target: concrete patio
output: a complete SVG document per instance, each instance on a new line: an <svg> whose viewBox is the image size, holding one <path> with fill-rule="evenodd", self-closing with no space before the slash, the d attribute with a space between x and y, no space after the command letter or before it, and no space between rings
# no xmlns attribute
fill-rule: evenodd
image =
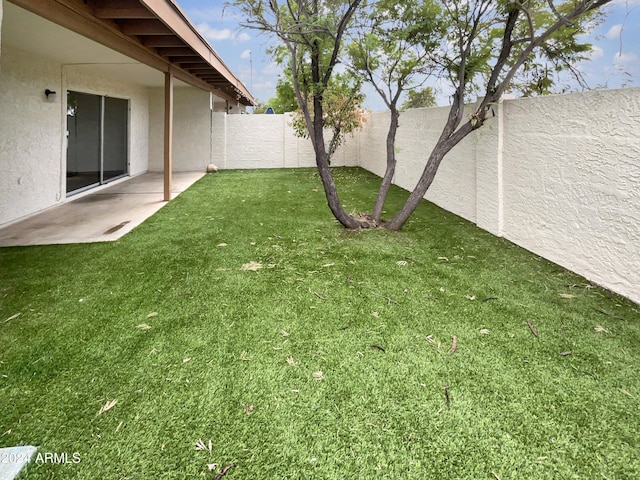
<svg viewBox="0 0 640 480"><path fill-rule="evenodd" d="M146 173L97 190L88 192L62 205L54 207L21 221L0 229L0 247L114 241L126 234L156 212L166 204L163 200L163 173ZM172 189L172 199L204 176L204 172L182 172L173 174Z"/></svg>

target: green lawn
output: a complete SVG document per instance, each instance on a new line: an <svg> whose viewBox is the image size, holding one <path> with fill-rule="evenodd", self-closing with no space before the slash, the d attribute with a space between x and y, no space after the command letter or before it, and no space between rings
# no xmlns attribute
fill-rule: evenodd
<svg viewBox="0 0 640 480"><path fill-rule="evenodd" d="M232 463L223 479L640 479L640 307L426 202L399 234L376 230L345 232L331 217L315 170L227 171L207 176L131 233L114 243L0 249L0 446L37 445L40 453L67 453L69 463L32 462L20 478L135 479L213 478ZM336 180L348 211L361 212L371 209L377 188L376 178L359 169L337 169ZM397 209L407 192L392 190L388 209ZM454 335L458 349L450 354Z"/></svg>

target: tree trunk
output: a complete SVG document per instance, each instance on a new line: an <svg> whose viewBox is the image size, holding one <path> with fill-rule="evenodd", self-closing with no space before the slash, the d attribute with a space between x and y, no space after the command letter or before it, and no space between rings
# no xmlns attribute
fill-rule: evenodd
<svg viewBox="0 0 640 480"><path fill-rule="evenodd" d="M362 225L345 211L341 204L329 165L329 156L326 151L324 136L322 93L318 92L314 92L313 98L314 110L312 129L310 133L314 138L313 143L315 154L317 167L322 181L328 205L335 218L346 228L351 229L357 229ZM312 77L314 81L318 81L319 77L319 60L316 54L312 58Z"/></svg>
<svg viewBox="0 0 640 480"><path fill-rule="evenodd" d="M426 165L416 186L401 209L390 222L384 224L385 228L394 231L401 229L423 198L434 179L441 162L446 155L471 132L479 128L483 125L486 118L486 108L477 111L472 116L472 120L468 121L456 130L461 115L452 108L449 119L438 141L432 151Z"/></svg>
<svg viewBox="0 0 640 480"><path fill-rule="evenodd" d="M374 207L372 213L372 219L376 224L380 224L382 212L387 195L390 188L395 171L396 164L395 149L395 143L396 135L399 123L399 113L395 105L392 104L390 125L386 142L386 151L387 157L386 170L381 183Z"/></svg>
<svg viewBox="0 0 640 480"><path fill-rule="evenodd" d="M416 186L407 199L401 210L396 214L392 220L384 225L388 230L395 231L400 230L417 207L419 203L423 198L428 189L431 185L434 179L440 164L449 149L447 149L440 142L435 147L432 152L420 178Z"/></svg>
<svg viewBox="0 0 640 480"><path fill-rule="evenodd" d="M341 204L329 165L326 158L326 154L316 153L316 163L323 185L328 205L335 218L346 228L354 230L359 228L364 225L346 212Z"/></svg>

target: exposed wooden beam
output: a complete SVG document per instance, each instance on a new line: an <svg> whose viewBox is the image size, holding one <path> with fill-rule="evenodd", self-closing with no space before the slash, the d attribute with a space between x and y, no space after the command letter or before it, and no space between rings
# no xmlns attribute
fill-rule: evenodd
<svg viewBox="0 0 640 480"><path fill-rule="evenodd" d="M165 57L178 56L191 56L197 58L201 58L198 54L188 47L176 46L178 47L156 47L156 51L161 55ZM149 41L150 40L158 37L148 37ZM147 38L143 39L143 43L146 43Z"/></svg>
<svg viewBox="0 0 640 480"><path fill-rule="evenodd" d="M206 64L205 64L201 66L195 66L189 65L182 68L192 74L199 74L199 73L203 74L212 73L216 71L211 67L207 67ZM198 64L193 64L196 65Z"/></svg>
<svg viewBox="0 0 640 480"><path fill-rule="evenodd" d="M108 7L95 8L95 16L102 19L154 19L155 15L144 7L140 6L139 7L131 6L126 8Z"/></svg>
<svg viewBox="0 0 640 480"><path fill-rule="evenodd" d="M126 35L135 35L139 36L150 35L169 35L173 33L169 28L157 19L142 19L140 20L122 20L118 22L121 28L121 31Z"/></svg>
<svg viewBox="0 0 640 480"><path fill-rule="evenodd" d="M146 47L182 47L187 48L185 42L175 35L161 35L159 36L153 36L141 39L142 44Z"/></svg>
<svg viewBox="0 0 640 480"><path fill-rule="evenodd" d="M171 67L165 74L164 101L164 201L171 201L172 179L172 146L173 124L173 77Z"/></svg>
<svg viewBox="0 0 640 480"><path fill-rule="evenodd" d="M131 38L94 17L88 6L81 2L69 0L54 1L48 0L10 0L16 5L103 45L151 67L164 72L168 67L167 62L160 57L153 54Z"/></svg>
<svg viewBox="0 0 640 480"><path fill-rule="evenodd" d="M171 56L169 57L172 62L181 64L185 64L204 63L201 57L195 55L193 56Z"/></svg>

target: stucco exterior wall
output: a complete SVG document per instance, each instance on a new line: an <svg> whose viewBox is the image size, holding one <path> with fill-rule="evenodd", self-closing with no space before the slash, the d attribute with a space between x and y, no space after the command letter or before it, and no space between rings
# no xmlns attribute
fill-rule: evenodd
<svg viewBox="0 0 640 480"><path fill-rule="evenodd" d="M210 104L210 94L196 87L174 87L174 106L173 137L173 171L204 171L211 161L212 153L212 123ZM150 120L148 140L149 146L149 171L163 171L164 155L164 88L148 88Z"/></svg>
<svg viewBox="0 0 640 480"><path fill-rule="evenodd" d="M60 65L46 59L20 52L4 46L0 59L0 172L0 225L49 207L62 201L65 197L61 159L63 131L61 103L59 94L55 102L48 102L44 94L46 88L61 92Z"/></svg>
<svg viewBox="0 0 640 480"><path fill-rule="evenodd" d="M635 301L640 303L640 160L640 88L513 100L506 100L493 108L496 114L481 130L466 139L445 157L426 198L488 230ZM394 183L408 190L412 189L426 162L426 157L444 124L448 107L408 111L401 116L397 142L398 163ZM360 166L380 175L384 174L384 140L389 119L385 112L372 115L361 137Z"/></svg>
<svg viewBox="0 0 640 480"><path fill-rule="evenodd" d="M407 111L401 114L396 140L396 157L397 161L394 184L410 191L415 187L426 164L428 156L440 135L448 113L448 109L438 108L426 108ZM428 200L471 221L476 222L476 183L475 152L478 139L472 135L459 144L443 161L433 183L425 196ZM389 123L389 113L377 113L372 116L376 119L378 144L362 156L361 167L368 169L369 158L378 157L375 161L376 169L383 174L386 167L386 139Z"/></svg>
<svg viewBox="0 0 640 480"><path fill-rule="evenodd" d="M66 198L66 91L71 90L120 98L129 99L129 174L134 175L147 171L149 152L149 104L147 88L108 79L94 70L89 66L67 66L5 45L0 56L0 167L0 225L7 224L64 202ZM57 94L48 100L44 93L46 89L54 90Z"/></svg>

